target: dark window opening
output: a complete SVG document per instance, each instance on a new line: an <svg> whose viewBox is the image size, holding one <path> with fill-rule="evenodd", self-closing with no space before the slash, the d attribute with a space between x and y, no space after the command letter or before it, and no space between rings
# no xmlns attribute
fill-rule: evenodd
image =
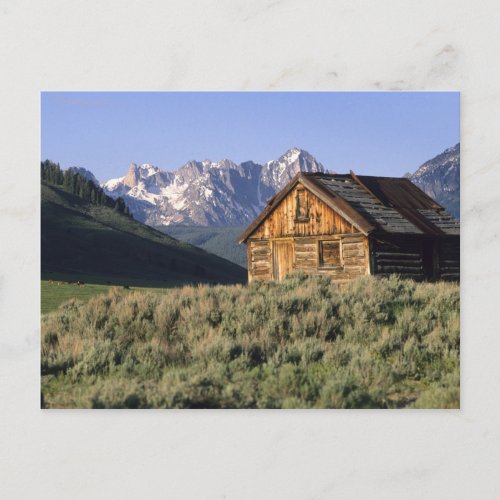
<svg viewBox="0 0 500 500"><path fill-rule="evenodd" d="M340 241L319 241L319 263L320 267L339 267L342 265L341 260L341 256Z"/></svg>

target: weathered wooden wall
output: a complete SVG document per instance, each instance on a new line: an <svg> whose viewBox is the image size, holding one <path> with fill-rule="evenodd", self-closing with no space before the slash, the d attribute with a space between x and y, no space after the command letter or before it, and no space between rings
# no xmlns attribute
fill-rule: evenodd
<svg viewBox="0 0 500 500"><path fill-rule="evenodd" d="M309 221L300 221L296 220L296 202L297 190L304 189L300 182L281 202L267 218L261 224L252 235L252 239L298 236L329 235L359 232L356 228L329 207L312 193L307 190L306 194L309 212Z"/></svg>
<svg viewBox="0 0 500 500"><path fill-rule="evenodd" d="M440 278L444 280L460 280L460 236L451 236L441 240L439 246L439 256Z"/></svg>
<svg viewBox="0 0 500 500"><path fill-rule="evenodd" d="M433 277L426 273L423 257L423 246L424 238L407 236L392 237L386 236L383 241L372 239L372 262L373 274L382 275L399 274L404 277L420 280L428 279L459 280L460 276L460 251L459 236L449 236L431 240L434 247Z"/></svg>
<svg viewBox="0 0 500 500"><path fill-rule="evenodd" d="M336 280L345 281L361 275L368 274L369 265L368 240L364 235L359 233L342 235L311 237L300 237L281 239L257 240L248 240L249 276L249 281L256 280L270 280L282 274L281 269L301 270L309 274L326 275ZM322 266L320 260L320 246L322 241L338 241L340 245L340 264L333 266ZM292 250L291 255L287 252L281 253L273 252L273 246L285 241L289 241ZM277 262L279 258L291 259L291 262Z"/></svg>
<svg viewBox="0 0 500 500"><path fill-rule="evenodd" d="M422 242L421 238L401 237L392 237L388 236L382 241L374 238L371 242L372 248L372 264L373 274L384 275L399 274L405 277L421 280L425 278L422 256Z"/></svg>
<svg viewBox="0 0 500 500"><path fill-rule="evenodd" d="M347 280L367 273L368 267L368 250L367 239L363 234L353 234L339 235L331 237L327 236L323 236L312 238L294 238L294 250L295 256L293 269L302 270L310 274L316 274L327 275L337 280ZM340 241L340 266L320 266L320 250L319 246L322 241Z"/></svg>
<svg viewBox="0 0 500 500"><path fill-rule="evenodd" d="M301 201L307 203L308 220L297 219L297 191L305 188L299 183L283 200L252 235L248 242L249 281L275 279L283 274L283 270L304 270L311 274L328 275L335 279L344 280L367 273L369 263L367 239L362 233L308 190L302 192ZM340 265L321 265L321 241L340 241ZM287 240L289 244L274 243ZM287 262L280 261L287 258Z"/></svg>
<svg viewBox="0 0 500 500"><path fill-rule="evenodd" d="M249 283L253 280L272 280L272 263L271 244L270 240L249 240L247 243L248 265L248 273Z"/></svg>
<svg viewBox="0 0 500 500"><path fill-rule="evenodd" d="M307 200L308 221L297 217L297 191L305 188L299 183L281 202L253 233L247 242L249 281L256 279L263 280L277 279L291 270L302 270L310 274L327 275L336 280L343 281L365 274L389 275L396 274L417 280L433 279L459 280L459 236L454 236L432 240L433 250L433 262L430 266L423 247L425 239L420 236L410 235L387 235L376 237L367 237L346 220L309 191L301 192L301 201ZM333 244L322 246L322 241L340 241L339 249ZM325 259L321 257L322 248L326 248ZM338 265L330 264L339 259ZM282 241L280 245L273 242ZM302 218L305 211L301 211Z"/></svg>
<svg viewBox="0 0 500 500"><path fill-rule="evenodd" d="M344 235L289 238L293 248L291 268L295 270L301 270L311 274L327 275L336 280L343 281L365 274L373 274L385 276L396 274L419 281L432 278L425 272L422 250L422 237L388 237L383 241L377 238L367 238L362 233ZM435 240L437 254L434 279L453 280L460 280L460 245L458 235ZM273 238L268 240L249 240L248 245L249 269L249 280L258 279L268 280L273 279ZM321 266L319 246L321 241L333 241L340 241L340 253L341 265L335 267Z"/></svg>

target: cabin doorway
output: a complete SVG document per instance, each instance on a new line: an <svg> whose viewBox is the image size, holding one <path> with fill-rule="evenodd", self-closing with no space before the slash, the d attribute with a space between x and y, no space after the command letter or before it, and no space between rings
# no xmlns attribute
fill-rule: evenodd
<svg viewBox="0 0 500 500"><path fill-rule="evenodd" d="M291 240L277 240L273 242L272 258L273 266L273 279L280 281L292 270L293 260L293 249Z"/></svg>
<svg viewBox="0 0 500 500"><path fill-rule="evenodd" d="M437 271L436 267L437 263L436 261L435 242L431 240L424 240L422 243L422 260L424 273L426 278L430 280L437 278Z"/></svg>

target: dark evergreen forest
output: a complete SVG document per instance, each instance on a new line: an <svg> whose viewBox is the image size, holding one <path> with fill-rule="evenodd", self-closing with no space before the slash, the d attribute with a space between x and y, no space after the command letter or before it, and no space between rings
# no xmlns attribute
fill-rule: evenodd
<svg viewBox="0 0 500 500"><path fill-rule="evenodd" d="M90 203L113 208L118 212L128 216L132 217L123 199L120 197L115 200L104 193L103 189L81 175L70 170L62 170L59 164L49 160L41 161L41 180L54 185L61 187L66 191L77 196Z"/></svg>

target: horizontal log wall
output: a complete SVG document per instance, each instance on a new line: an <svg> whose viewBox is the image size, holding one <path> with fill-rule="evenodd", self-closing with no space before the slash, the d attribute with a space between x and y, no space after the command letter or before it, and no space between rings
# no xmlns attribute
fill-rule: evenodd
<svg viewBox="0 0 500 500"><path fill-rule="evenodd" d="M425 276L422 258L422 240L418 238L413 238L389 237L383 241L376 239L371 240L372 254L373 274L382 275L399 274L405 277L417 280L423 280Z"/></svg>
<svg viewBox="0 0 500 500"><path fill-rule="evenodd" d="M293 246L292 269L304 271L309 274L326 275L337 281L345 281L366 274L373 274L385 276L392 274L397 274L420 281L426 279L422 258L422 238L390 238L383 241L372 239L369 244L367 237L359 234L352 234L310 237L296 237L291 239ZM273 280L272 247L272 240L248 240L249 280ZM444 238L436 241L438 252L438 270L437 279L450 280L460 280L460 252L459 237ZM337 240L341 242L340 248L341 254L341 266L335 267L320 266L319 247L321 240Z"/></svg>
<svg viewBox="0 0 500 500"><path fill-rule="evenodd" d="M459 236L453 236L441 240L439 246L439 256L440 278L444 280L451 281L460 280L460 240Z"/></svg>
<svg viewBox="0 0 500 500"><path fill-rule="evenodd" d="M267 218L262 223L255 231L252 235L252 239L300 236L327 235L351 233L355 233L359 232L356 228L309 191L305 191L304 195L308 210L309 218L307 221L297 220L297 190L301 190L305 188L299 183L281 202Z"/></svg>
<svg viewBox="0 0 500 500"><path fill-rule="evenodd" d="M268 280L272 279L272 264L271 245L269 240L251 240L247 242L248 256L248 273L249 283L253 280Z"/></svg>
<svg viewBox="0 0 500 500"><path fill-rule="evenodd" d="M314 237L297 237L292 239L293 247L293 256L292 269L315 275L325 275L337 281L345 281L368 273L368 243L366 237L359 233L354 234ZM273 279L272 258L272 240L248 240L249 272L249 281L256 280L268 280ZM320 265L319 254L319 246L321 241L330 241L332 240L340 241L341 261L341 266L331 267Z"/></svg>
<svg viewBox="0 0 500 500"><path fill-rule="evenodd" d="M317 238L295 238L294 241L295 269L301 269L306 270L315 269L318 265Z"/></svg>
<svg viewBox="0 0 500 500"><path fill-rule="evenodd" d="M341 253L341 260L342 266L338 268L319 267L317 273L321 275L326 275L336 281L346 281L362 275L368 274L368 251L367 238L361 234L355 234L351 235L343 235L339 237L341 243L340 247ZM322 239L328 239L325 237Z"/></svg>

